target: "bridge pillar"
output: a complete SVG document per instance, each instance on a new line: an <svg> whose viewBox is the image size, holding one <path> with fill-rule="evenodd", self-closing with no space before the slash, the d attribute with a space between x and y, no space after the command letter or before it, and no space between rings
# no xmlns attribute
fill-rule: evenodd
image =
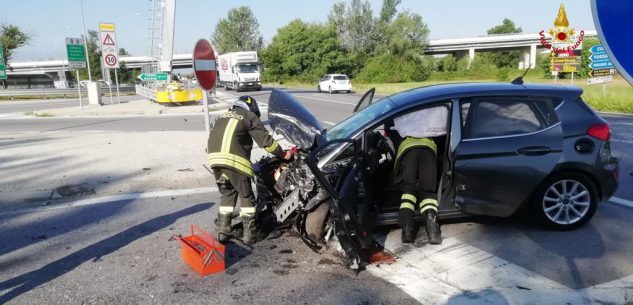
<svg viewBox="0 0 633 305"><path fill-rule="evenodd" d="M535 69L537 64L537 44L532 44L530 47L530 61L531 69Z"/></svg>
<svg viewBox="0 0 633 305"><path fill-rule="evenodd" d="M469 48L468 57L469 55L469 62L468 66L470 69L470 66L474 60L475 58L475 49L476 48L473 47Z"/></svg>

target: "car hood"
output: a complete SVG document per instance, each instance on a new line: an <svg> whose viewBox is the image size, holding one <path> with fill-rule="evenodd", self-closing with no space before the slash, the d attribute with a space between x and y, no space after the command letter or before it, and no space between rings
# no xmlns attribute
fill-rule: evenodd
<svg viewBox="0 0 633 305"><path fill-rule="evenodd" d="M324 129L314 115L309 112L297 99L285 91L277 89L273 89L269 98L268 111L268 120L274 132L283 136L291 143L298 146L303 149L308 150L314 146L324 142L325 138L324 133Z"/></svg>

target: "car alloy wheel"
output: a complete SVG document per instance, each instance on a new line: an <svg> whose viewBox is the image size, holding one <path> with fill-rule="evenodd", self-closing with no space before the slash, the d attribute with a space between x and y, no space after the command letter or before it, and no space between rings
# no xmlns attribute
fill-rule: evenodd
<svg viewBox="0 0 633 305"><path fill-rule="evenodd" d="M595 186L586 176L576 173L560 173L548 178L544 182L534 195L532 205L532 210L535 216L548 228L558 230L570 230L578 228L588 222L594 214L598 204L597 193Z"/></svg>
<svg viewBox="0 0 633 305"><path fill-rule="evenodd" d="M557 182L549 187L545 193L542 203L545 214L550 220L558 224L566 225L572 224L579 221L588 213L591 202L591 196L587 188L580 182L572 180L563 180Z"/></svg>

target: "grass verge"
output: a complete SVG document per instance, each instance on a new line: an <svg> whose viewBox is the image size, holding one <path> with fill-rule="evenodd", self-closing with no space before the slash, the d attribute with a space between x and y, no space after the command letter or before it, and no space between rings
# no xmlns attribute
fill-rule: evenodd
<svg viewBox="0 0 633 305"><path fill-rule="evenodd" d="M606 89L603 92L603 85L588 85L586 80L575 80L573 84L570 80L559 80L554 84L554 80L531 77L526 82L533 83L540 83L577 86L583 88L583 100L588 103L591 107L598 111L626 113L633 114L633 87L620 77L616 78L614 82L605 85ZM402 83L392 83L370 84L353 83L353 88L355 92L361 94L373 87L376 87L376 93L380 95L388 95L420 87L439 84L449 83L472 82L493 82L493 79L485 80L464 80L442 81L433 81ZM290 81L282 84L276 83L269 83L265 86L278 87L309 89L316 88L316 83L313 84Z"/></svg>
<svg viewBox="0 0 633 305"><path fill-rule="evenodd" d="M41 112L35 112L32 111L28 112L23 113L28 116L41 117L54 117L54 115L49 113Z"/></svg>

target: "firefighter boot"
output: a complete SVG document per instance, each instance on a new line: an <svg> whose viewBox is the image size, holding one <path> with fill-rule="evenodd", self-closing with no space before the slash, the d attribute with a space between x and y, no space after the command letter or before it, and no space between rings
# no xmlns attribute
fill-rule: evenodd
<svg viewBox="0 0 633 305"><path fill-rule="evenodd" d="M257 229L255 221L253 216L245 215L241 215L244 231L242 241L246 244L251 245L258 241L259 241L259 233Z"/></svg>
<svg viewBox="0 0 633 305"><path fill-rule="evenodd" d="M437 245L442 243L441 232L440 227L437 221L437 212L433 210L428 210L424 212L423 218L426 222L426 232L428 236L430 245L431 244Z"/></svg>
<svg viewBox="0 0 633 305"><path fill-rule="evenodd" d="M218 227L219 225L218 233L218 241L223 244L228 242L230 240L231 236L231 225L232 213L222 213L218 214Z"/></svg>
<svg viewBox="0 0 633 305"><path fill-rule="evenodd" d="M412 243L415 239L415 229L414 214L413 210L406 208L400 208L399 222L402 229L402 233L401 238L403 243Z"/></svg>

